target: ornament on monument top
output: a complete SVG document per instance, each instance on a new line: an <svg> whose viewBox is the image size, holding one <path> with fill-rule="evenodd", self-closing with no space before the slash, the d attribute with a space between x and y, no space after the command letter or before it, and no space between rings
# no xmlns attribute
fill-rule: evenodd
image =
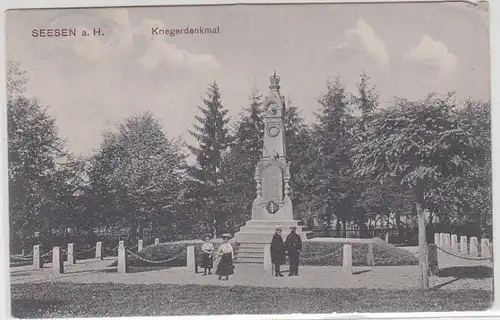
<svg viewBox="0 0 500 320"><path fill-rule="evenodd" d="M277 75L275 70L273 76L270 77L270 89L280 89L280 84L279 86L280 81L280 77Z"/></svg>
<svg viewBox="0 0 500 320"><path fill-rule="evenodd" d="M277 204L273 201L269 201L266 206L266 210L271 214L275 214L279 209L279 205Z"/></svg>

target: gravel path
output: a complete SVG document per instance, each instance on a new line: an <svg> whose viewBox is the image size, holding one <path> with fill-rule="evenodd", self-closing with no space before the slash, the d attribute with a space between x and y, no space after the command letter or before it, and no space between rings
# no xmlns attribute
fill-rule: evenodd
<svg viewBox="0 0 500 320"><path fill-rule="evenodd" d="M276 278L269 272L264 271L262 265L242 264L237 264L234 275L230 276L229 280L218 281L217 276L188 273L185 267L179 267L152 271L123 274L116 273L116 267L108 267L116 258L108 258L103 261L95 260L78 261L76 265L65 265L65 274L53 275L49 264L41 270L34 270L29 266L11 268L11 284L21 283L58 281L78 283L109 283L142 284L188 284L234 286L234 285L264 287L336 288L367 288L374 289L379 288L390 289L419 288L419 266L369 267L354 267L354 275L345 275L340 267L301 266L299 272L301 276L291 277ZM469 289L476 289L492 291L493 285L493 278L482 278L430 277L430 286L446 290Z"/></svg>

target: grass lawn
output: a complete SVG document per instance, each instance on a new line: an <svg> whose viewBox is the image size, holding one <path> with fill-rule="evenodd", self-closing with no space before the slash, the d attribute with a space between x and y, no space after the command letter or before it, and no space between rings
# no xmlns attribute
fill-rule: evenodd
<svg viewBox="0 0 500 320"><path fill-rule="evenodd" d="M476 311L489 309L492 301L492 292L479 290L466 290L452 291L438 290L422 291L416 290L344 289L266 288L235 286L227 287L192 285L145 285L99 284L44 283L12 285L12 315L19 318L93 317L156 316L227 314L268 314L354 312L414 312L437 311Z"/></svg>

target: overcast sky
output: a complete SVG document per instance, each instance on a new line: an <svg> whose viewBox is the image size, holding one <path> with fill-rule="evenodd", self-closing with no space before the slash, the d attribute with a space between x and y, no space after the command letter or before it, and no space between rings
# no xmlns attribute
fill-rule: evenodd
<svg viewBox="0 0 500 320"><path fill-rule="evenodd" d="M298 105L303 116L310 122L318 107L317 99L326 88L325 82L339 75L349 90L353 90L362 70L368 73L380 92L382 104L387 104L395 95L418 100L430 92L456 91L459 98L489 99L489 70L488 15L486 10L463 3L409 3L405 4L337 4L174 7L11 11L6 15L7 59L18 61L29 74L28 95L37 97L56 119L60 134L68 143L69 150L86 156L99 146L102 133L113 129L120 121L134 114L150 111L162 122L168 137L181 137L189 143L194 143L189 133L209 83L217 81L221 89L223 104L235 118L247 104L252 86L264 93L268 93L269 77L275 68L281 79L282 93ZM33 38L32 28L74 28L91 30L100 27L104 37ZM180 35L175 37L151 35L152 26L178 28L219 27L220 35Z"/></svg>

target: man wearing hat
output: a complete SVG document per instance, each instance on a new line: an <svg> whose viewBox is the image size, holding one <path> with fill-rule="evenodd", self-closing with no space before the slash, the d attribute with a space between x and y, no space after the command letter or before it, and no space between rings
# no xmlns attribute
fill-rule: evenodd
<svg viewBox="0 0 500 320"><path fill-rule="evenodd" d="M281 234L282 229L281 226L277 226L275 234L273 236L270 246L270 251L272 263L274 264L275 270L275 277L283 277L280 271L280 266L285 263L286 259L284 242Z"/></svg>
<svg viewBox="0 0 500 320"><path fill-rule="evenodd" d="M285 244L285 249L288 253L290 264L289 276L298 276L299 255L302 248L302 243L301 238L296 232L296 227L291 225L289 234L287 237Z"/></svg>

